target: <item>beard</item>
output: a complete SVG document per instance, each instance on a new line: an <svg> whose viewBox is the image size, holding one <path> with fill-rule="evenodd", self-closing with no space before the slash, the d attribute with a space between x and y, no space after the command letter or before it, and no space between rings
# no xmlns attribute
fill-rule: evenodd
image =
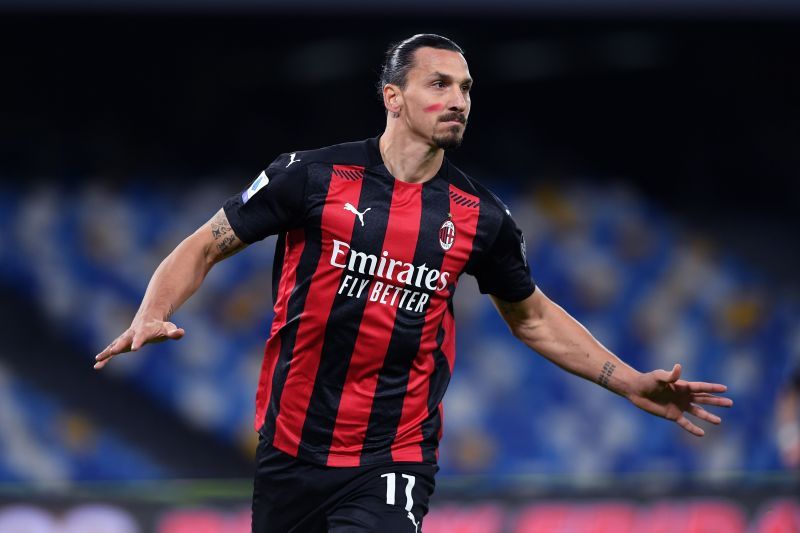
<svg viewBox="0 0 800 533"><path fill-rule="evenodd" d="M466 119L463 115L457 114L443 116L440 121L444 122L452 120L458 120L462 122L462 126L453 126L449 127L446 133L433 135L432 140L435 146L441 149L448 150L458 148L461 144L463 140L463 136L466 126Z"/></svg>

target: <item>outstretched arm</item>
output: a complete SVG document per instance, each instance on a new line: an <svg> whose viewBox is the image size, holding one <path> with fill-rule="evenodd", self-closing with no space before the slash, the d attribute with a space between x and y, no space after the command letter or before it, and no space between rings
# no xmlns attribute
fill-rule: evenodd
<svg viewBox="0 0 800 533"><path fill-rule="evenodd" d="M689 413L702 420L719 425L721 418L705 410L700 404L730 407L733 403L731 399L713 395L727 391L727 387L721 384L700 382L690 382L680 379L681 367L678 363L670 370L656 370L646 373L639 372L626 364L603 346L578 322L536 288L533 294L520 302L506 302L492 296L493 301L514 335L531 348L562 368L572 373L597 383L629 400L638 407L652 414L674 421L687 431L697 436L703 436L705 431L686 418L685 413Z"/></svg>
<svg viewBox="0 0 800 533"><path fill-rule="evenodd" d="M95 370L103 368L111 358L119 354L137 350L146 343L160 342L169 339L179 340L184 334L184 330L168 320L171 316L199 287L212 266L221 260L234 254L246 246L233 232L224 211L220 209L214 217L185 239L165 258L153 274L139 309L132 321L131 326L96 356Z"/></svg>

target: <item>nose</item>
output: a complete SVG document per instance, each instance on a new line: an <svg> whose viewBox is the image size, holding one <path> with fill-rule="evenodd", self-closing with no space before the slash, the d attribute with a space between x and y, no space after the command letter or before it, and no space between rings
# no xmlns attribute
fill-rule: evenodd
<svg viewBox="0 0 800 533"><path fill-rule="evenodd" d="M467 106L467 101L466 96L459 86L455 85L451 94L448 108L453 111L463 112Z"/></svg>

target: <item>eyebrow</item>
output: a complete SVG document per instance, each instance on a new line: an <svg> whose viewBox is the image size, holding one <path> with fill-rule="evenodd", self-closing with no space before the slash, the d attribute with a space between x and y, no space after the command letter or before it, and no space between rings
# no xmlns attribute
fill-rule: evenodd
<svg viewBox="0 0 800 533"><path fill-rule="evenodd" d="M452 82L454 78L450 75L442 73L438 71L436 71L430 75L430 78L440 78L445 81ZM470 84L474 83L472 78L467 77L461 82Z"/></svg>

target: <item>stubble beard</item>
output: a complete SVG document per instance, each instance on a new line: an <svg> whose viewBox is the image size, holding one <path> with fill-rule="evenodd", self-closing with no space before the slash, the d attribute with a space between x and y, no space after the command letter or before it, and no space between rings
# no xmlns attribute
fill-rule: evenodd
<svg viewBox="0 0 800 533"><path fill-rule="evenodd" d="M435 146L441 149L450 150L460 147L463 140L463 135L466 125L460 127L455 125L448 128L447 133L433 135L432 140Z"/></svg>

